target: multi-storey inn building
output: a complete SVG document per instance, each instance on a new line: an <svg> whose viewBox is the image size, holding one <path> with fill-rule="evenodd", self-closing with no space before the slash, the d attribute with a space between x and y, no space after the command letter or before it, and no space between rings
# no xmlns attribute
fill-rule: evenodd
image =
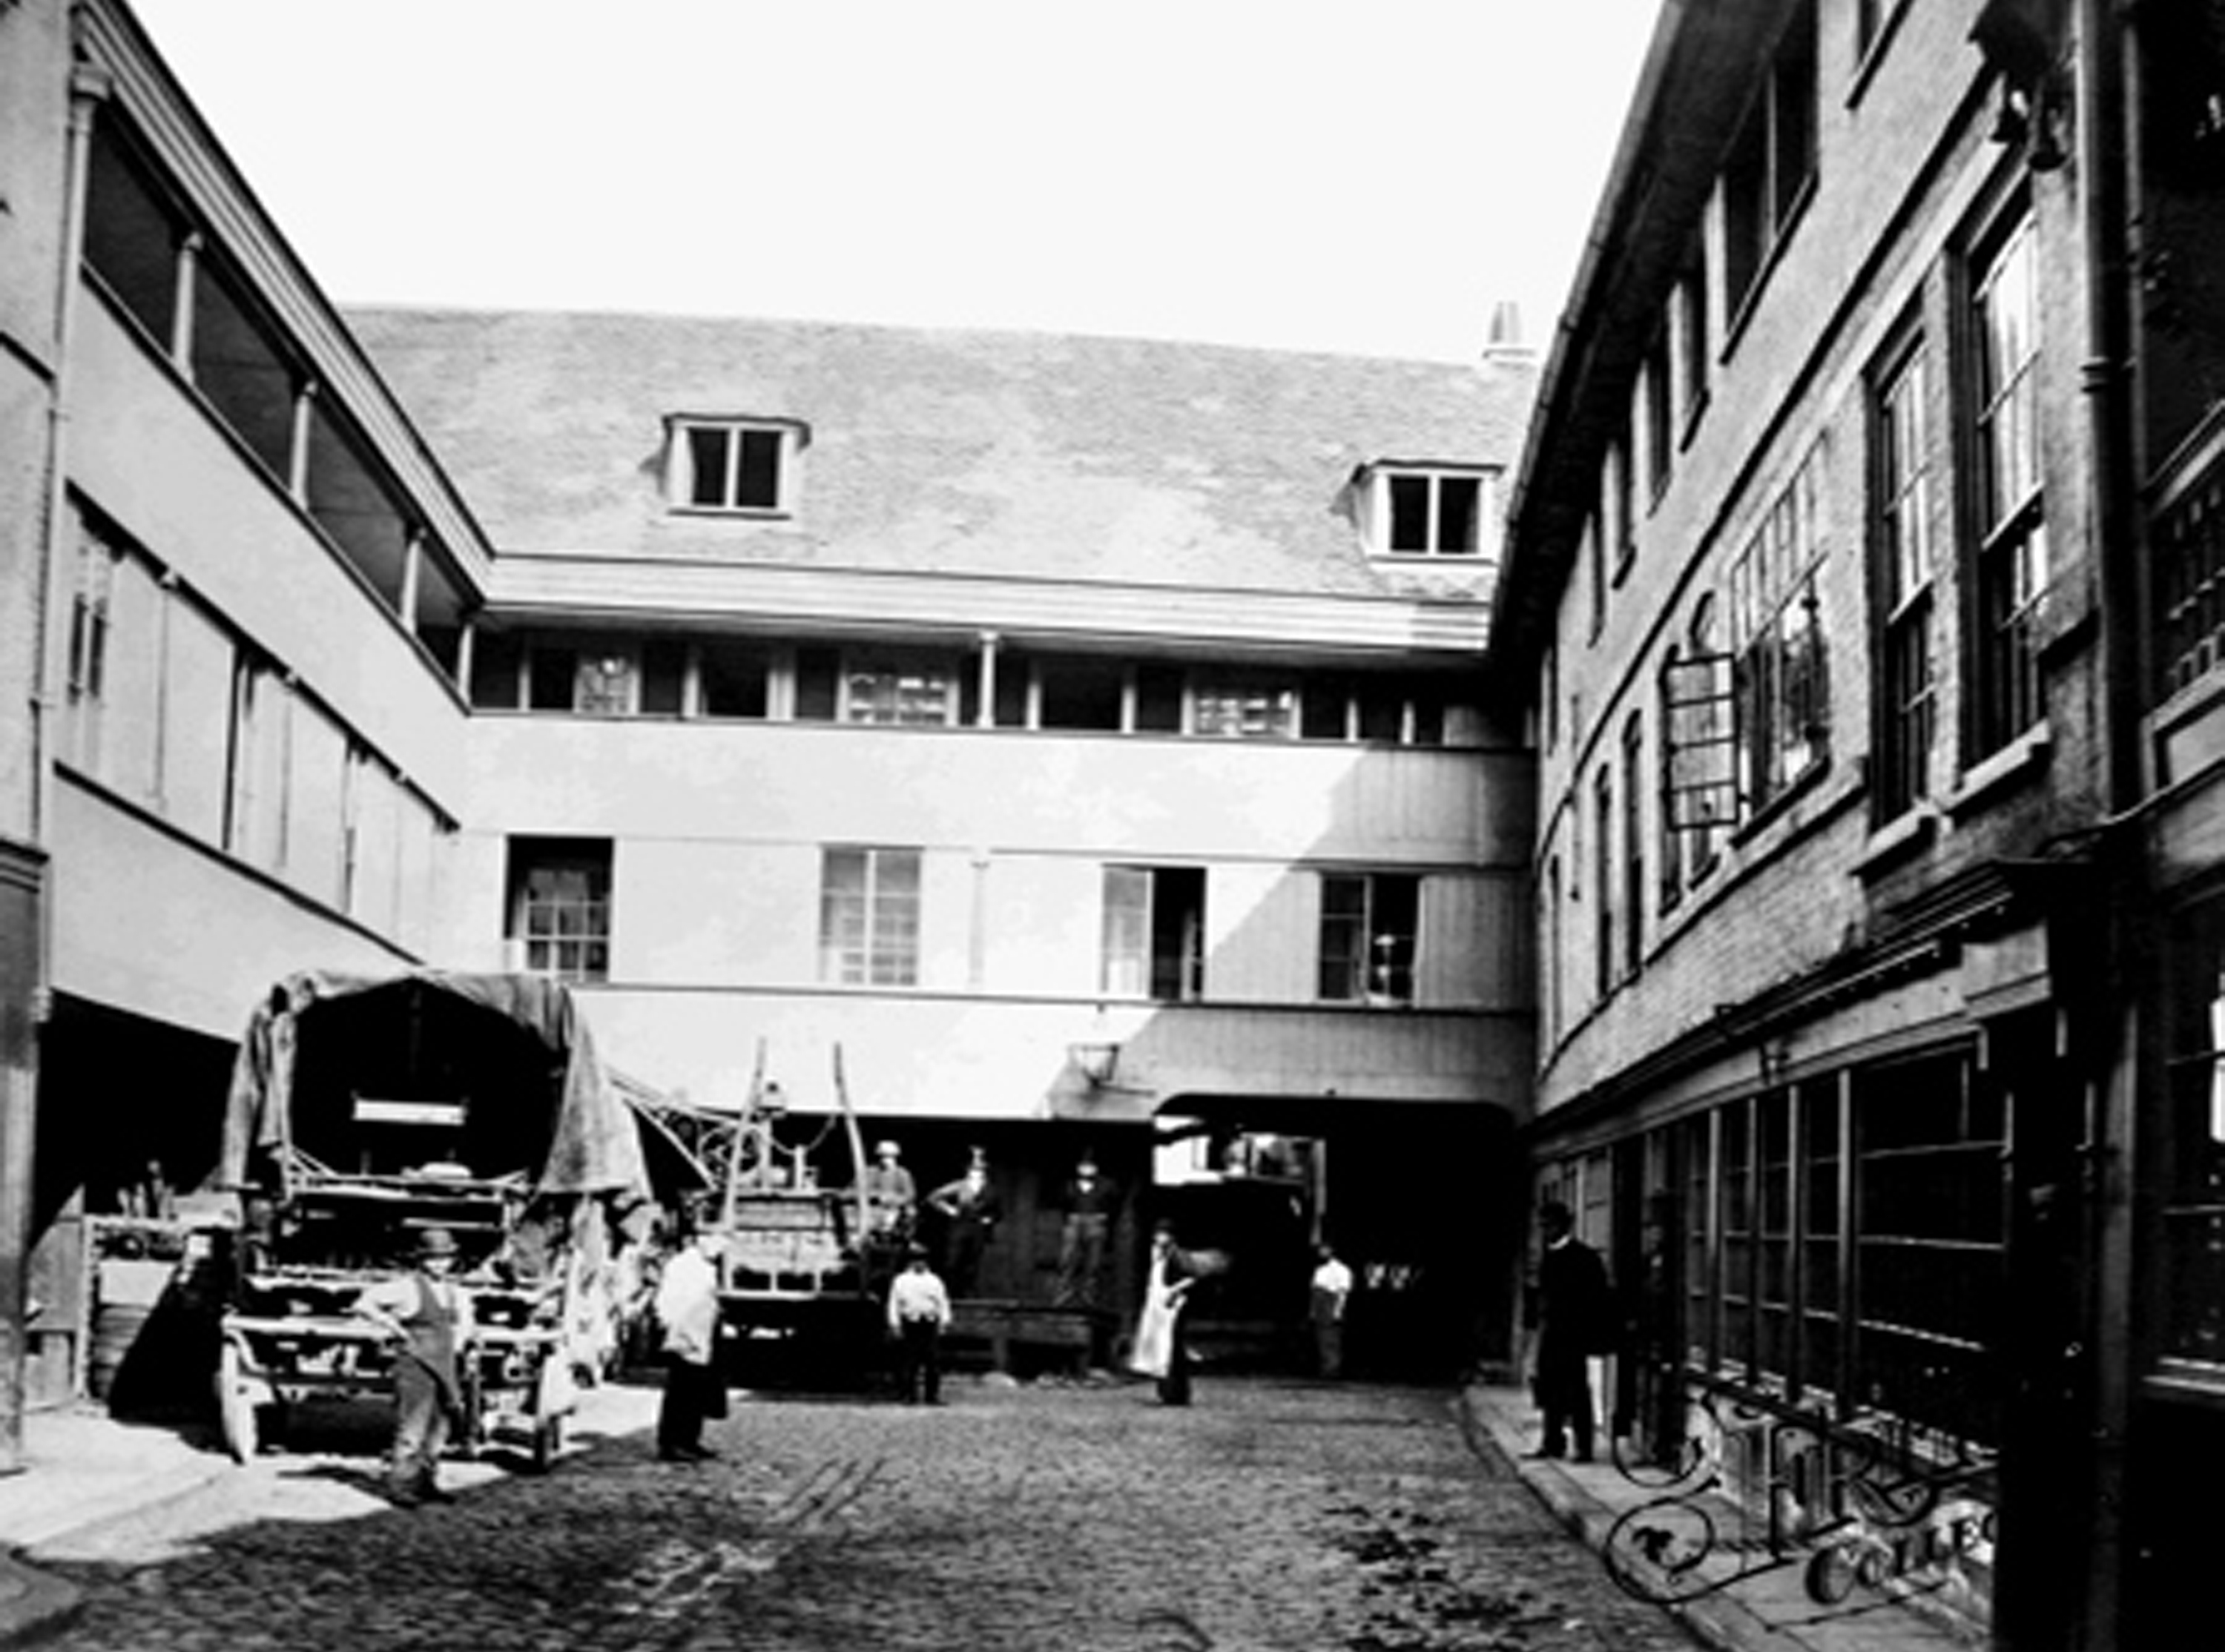
<svg viewBox="0 0 2225 1652"><path fill-rule="evenodd" d="M1106 1161L1138 1218L1170 1201L1210 1225L1248 1199L1284 1233L1336 1231L1385 1307L1428 1326L1502 1325L1472 1196L1495 1188L1508 1235L1529 1080L1528 758L1479 680L1502 505L1535 375L1518 350L1459 366L1118 341L631 317L339 313L290 251L122 3L0 4L0 984L3 1368L49 1396L83 1379L85 1310L71 1225L160 1161L187 1187L212 1164L232 1048L257 999L295 970L529 969L571 982L605 1057L643 1088L717 1107L778 1086L807 1137L847 1099L932 1184L985 1149L1007 1207L983 1288L1024 1297L1042 1285L1056 1244L1055 1188L1084 1149ZM1303 1258L1284 1255L1247 1289L1267 1318L1303 1297Z"/></svg>
<svg viewBox="0 0 2225 1652"><path fill-rule="evenodd" d="M2028 0L1732 0L1664 9L1518 472L1495 641L1540 731L1538 1171L1613 1256L1633 1321L1612 1393L1629 1450L1666 1464L1708 1416L1719 1463L1763 1521L1747 1560L1810 1565L1819 1611L1896 1590L1954 1604L2014 1648L2184 1646L2211 1614L2202 1572L2220 1527L2207 1487L2225 1446L2225 1341L2219 1336L2220 985L2218 391L2225 313L2215 281L2225 41L2204 9Z"/></svg>
<svg viewBox="0 0 2225 1652"><path fill-rule="evenodd" d="M472 758L453 914L460 956L558 972L576 984L613 1060L700 1099L732 1102L761 1069L801 1112L832 1116L836 1057L852 1103L932 1182L957 1174L976 1147L997 1167L1010 1216L980 1282L986 1294L1029 1297L1055 1254L1057 1183L1085 1147L1137 1190L1153 1179L1144 1119L1184 1117L1220 1158L1291 1157L1283 1136L1326 1143L1310 1201L1387 1280L1468 1251L1460 1184L1509 1148L1477 1121L1514 1117L1527 1080L1525 757L1481 697L1476 666L1495 551L1497 463L1518 441L1528 372L1112 340L631 316L377 312L349 320L478 514L496 553L467 645ZM1293 1231L1274 1281L1230 1286L1258 1312L1297 1300L1305 1232Z"/></svg>

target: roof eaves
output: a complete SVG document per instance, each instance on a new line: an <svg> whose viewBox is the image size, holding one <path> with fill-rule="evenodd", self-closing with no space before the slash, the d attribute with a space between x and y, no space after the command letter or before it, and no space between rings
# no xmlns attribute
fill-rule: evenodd
<svg viewBox="0 0 2225 1652"><path fill-rule="evenodd" d="M1493 650L1527 649L1555 598L1583 528L1586 492L1659 317L1660 301L1680 275L1690 232L1713 187L1721 153L1747 106L1755 66L1774 47L1784 21L1797 0L1664 0L1540 383L1536 407L1510 492L1506 548L1493 616Z"/></svg>

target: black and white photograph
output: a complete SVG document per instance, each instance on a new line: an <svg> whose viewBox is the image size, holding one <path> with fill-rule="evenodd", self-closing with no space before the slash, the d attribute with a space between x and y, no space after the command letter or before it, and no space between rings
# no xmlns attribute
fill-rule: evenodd
<svg viewBox="0 0 2225 1652"><path fill-rule="evenodd" d="M2225 9L2220 0L0 0L0 1649L135 1652L2224 1652L2225 1191Z"/></svg>

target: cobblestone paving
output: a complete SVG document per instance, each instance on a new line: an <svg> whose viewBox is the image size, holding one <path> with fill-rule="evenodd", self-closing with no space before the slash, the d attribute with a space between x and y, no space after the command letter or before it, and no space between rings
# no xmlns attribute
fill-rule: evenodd
<svg viewBox="0 0 2225 1652"><path fill-rule="evenodd" d="M275 1652L280 1649L439 1649L441 1652L722 1652L726 1648L796 1652L1689 1652L1692 1644L1667 1618L1622 1596L1512 1477L1463 1441L1452 1396L1436 1391L1227 1379L1202 1383L1194 1408L1161 1408L1139 1388L960 1385L948 1407L915 1409L861 1400L743 1397L711 1436L723 1459L698 1468L660 1465L639 1435L598 1441L542 1478L466 1475L454 1504L400 1511L372 1502L364 1459L263 1459L186 1500L86 1536L43 1562L88 1592L79 1620L46 1644L66 1652Z"/></svg>

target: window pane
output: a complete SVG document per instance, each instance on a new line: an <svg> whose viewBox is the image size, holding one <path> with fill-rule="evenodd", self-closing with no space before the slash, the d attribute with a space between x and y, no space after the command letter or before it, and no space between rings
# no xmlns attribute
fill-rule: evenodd
<svg viewBox="0 0 2225 1652"><path fill-rule="evenodd" d="M740 450L734 503L742 508L770 510L779 506L779 463L782 443L781 432L769 430L746 430L739 433Z"/></svg>
<svg viewBox="0 0 2225 1652"><path fill-rule="evenodd" d="M950 723L956 697L954 675L946 670L864 668L846 674L844 713L849 722L903 725L941 725Z"/></svg>
<svg viewBox="0 0 2225 1652"><path fill-rule="evenodd" d="M1431 694L1423 693L1416 696L1411 702L1412 714L1411 744L1419 746L1442 746L1445 742L1446 706L1443 702Z"/></svg>
<svg viewBox="0 0 2225 1652"><path fill-rule="evenodd" d="M1977 297L1981 402L1979 418L1985 495L1983 528L1998 529L2038 488L2039 482L2037 408L2038 322L2032 235L2027 225L2017 230L1981 277Z"/></svg>
<svg viewBox="0 0 2225 1652"><path fill-rule="evenodd" d="M1160 868L1152 869L1151 995L1157 999L1168 1002L1193 1000L1201 995L1203 985L1203 936L1204 874L1201 868Z"/></svg>
<svg viewBox="0 0 2225 1652"><path fill-rule="evenodd" d="M1365 686L1360 693L1359 715L1360 739L1372 742L1396 743L1403 737L1404 703L1403 693L1394 685L1376 683Z"/></svg>
<svg viewBox="0 0 2225 1652"><path fill-rule="evenodd" d="M1182 728L1183 676L1180 669L1166 667L1139 667L1137 673L1135 726L1138 731L1179 733Z"/></svg>
<svg viewBox="0 0 2225 1652"><path fill-rule="evenodd" d="M1924 404L1926 356L1917 350L1879 384L1873 422L1876 436L1874 522L1876 525L1881 675L1878 687L1877 818L1892 819L1926 795L1934 716L1930 589L1932 570Z"/></svg>
<svg viewBox="0 0 2225 1652"><path fill-rule="evenodd" d="M690 467L688 502L697 506L717 507L726 503L729 441L729 432L718 427L690 427L685 432Z"/></svg>
<svg viewBox="0 0 2225 1652"><path fill-rule="evenodd" d="M1361 997L1364 986L1366 916L1366 883L1364 878L1345 876L1323 877L1321 888L1322 917L1319 946L1319 996L1326 1001L1354 1001Z"/></svg>
<svg viewBox="0 0 2225 1652"><path fill-rule="evenodd" d="M1347 723L1350 694L1349 685L1342 679L1315 680L1306 684L1302 696L1301 737L1309 740L1341 740L1347 737Z"/></svg>
<svg viewBox="0 0 2225 1652"><path fill-rule="evenodd" d="M513 709L518 705L524 657L523 645L514 635L483 629L475 638L471 699L474 709Z"/></svg>
<svg viewBox="0 0 2225 1652"><path fill-rule="evenodd" d="M832 721L835 715L839 686L839 655L830 649L802 649L796 655L796 716L799 720Z"/></svg>
<svg viewBox="0 0 2225 1652"><path fill-rule="evenodd" d="M1047 729L1076 729L1117 731L1121 725L1124 673L1119 665L1106 661L1045 659L1039 663L1039 725Z"/></svg>
<svg viewBox="0 0 2225 1652"><path fill-rule="evenodd" d="M703 644L699 659L703 714L709 717L763 718L769 714L769 659L763 649L746 644L715 642Z"/></svg>
<svg viewBox="0 0 2225 1652"><path fill-rule="evenodd" d="M916 983L920 919L920 856L916 851L827 849L822 858L821 946L822 978L846 984L909 985Z"/></svg>
<svg viewBox="0 0 2225 1652"><path fill-rule="evenodd" d="M523 942L526 968L566 979L607 979L612 908L610 845L595 841L518 839L511 841L512 937Z"/></svg>
<svg viewBox="0 0 2225 1652"><path fill-rule="evenodd" d="M1203 686L1195 693L1194 710L1194 731L1199 735L1235 737L1284 737L1292 733L1296 722L1297 695L1294 688L1277 686L1249 686L1225 683Z"/></svg>
<svg viewBox="0 0 2225 1652"><path fill-rule="evenodd" d="M1460 554L1473 554L1479 548L1476 532L1480 484L1474 478L1445 478L1438 482L1440 510L1436 549L1442 553Z"/></svg>
<svg viewBox="0 0 2225 1652"><path fill-rule="evenodd" d="M1394 552L1423 552L1429 548L1430 478L1416 476L1391 476L1388 480L1391 520L1388 546Z"/></svg>
<svg viewBox="0 0 2225 1652"><path fill-rule="evenodd" d="M192 358L194 384L225 422L255 453L275 478L287 477L295 439L295 371L285 351L273 341L276 332L246 294L248 288L211 253L205 252L195 265Z"/></svg>
<svg viewBox="0 0 2225 1652"><path fill-rule="evenodd" d="M580 660L575 677L574 709L583 713L626 714L634 709L635 665L631 659L620 652L597 653Z"/></svg>
<svg viewBox="0 0 2225 1652"><path fill-rule="evenodd" d="M1768 243L1769 226L1767 193L1768 161L1766 121L1754 118L1742 133L1724 171L1721 184L1723 206L1725 311L1735 319L1757 277Z"/></svg>
<svg viewBox="0 0 2225 1652"><path fill-rule="evenodd" d="M2174 916L2169 933L2167 1020L2164 1029L2170 1053L2170 1110L2166 1118L2164 1223L2166 1315L2162 1337L2164 1351L2177 1358L2225 1367L2225 1046L2219 1038L2225 982L2225 902L2212 897Z"/></svg>
<svg viewBox="0 0 2225 1652"><path fill-rule="evenodd" d="M642 645L638 711L650 715L675 715L681 712L686 671L687 652L683 645L669 641L652 641Z"/></svg>
<svg viewBox="0 0 2225 1652"><path fill-rule="evenodd" d="M1751 1101L1741 1101L1722 1109L1721 1161L1721 1362L1727 1366L1746 1366L1753 1357L1755 1181L1752 1155Z"/></svg>
<svg viewBox="0 0 2225 1652"><path fill-rule="evenodd" d="M1982 1082L1964 1056L1883 1065L1858 1074L1854 1122L1857 1136L1857 1315L1854 1383L1863 1401L1975 1440L1989 1441L1997 1436L2000 1375L1996 1354L2006 1275L2003 1130L1998 1110L1973 1106L1972 1086Z"/></svg>
<svg viewBox="0 0 2225 1652"><path fill-rule="evenodd" d="M1696 410L1708 384L1708 285L1704 263L1686 276L1683 291L1683 405L1688 416Z"/></svg>
<svg viewBox="0 0 2225 1652"><path fill-rule="evenodd" d="M1803 1312L1799 1373L1804 1386L1835 1393L1841 1383L1839 1372L1841 1292L1839 1098L1835 1081L1823 1080L1804 1086L1801 1091L1803 1198L1800 1286Z"/></svg>
<svg viewBox="0 0 2225 1652"><path fill-rule="evenodd" d="M1413 972L1417 947L1420 879L1408 875L1377 875L1368 879L1370 902L1368 933L1370 997L1402 1005L1414 1001Z"/></svg>
<svg viewBox="0 0 2225 1652"><path fill-rule="evenodd" d="M1789 28L1772 71L1775 193L1772 206L1777 231L1781 233L1815 166L1815 139L1817 78L1815 9L1812 5L1803 7Z"/></svg>
<svg viewBox="0 0 2225 1652"><path fill-rule="evenodd" d="M1144 997L1148 984L1150 876L1141 868L1109 866L1104 870L1101 985L1107 994L1126 997Z"/></svg>
<svg viewBox="0 0 2225 1652"><path fill-rule="evenodd" d="M168 210L105 118L97 123L92 152L84 238L85 260L159 345L168 345L174 325L177 230Z"/></svg>
<svg viewBox="0 0 2225 1652"><path fill-rule="evenodd" d="M569 711L573 708L580 659L575 649L551 644L535 644L531 655L528 704L535 711Z"/></svg>
<svg viewBox="0 0 2225 1652"><path fill-rule="evenodd" d="M1372 1001L1401 1003L1411 1002L1413 967L1417 946L1419 879L1405 875L1331 875L1322 878L1318 990L1322 999L1339 1002Z"/></svg>

